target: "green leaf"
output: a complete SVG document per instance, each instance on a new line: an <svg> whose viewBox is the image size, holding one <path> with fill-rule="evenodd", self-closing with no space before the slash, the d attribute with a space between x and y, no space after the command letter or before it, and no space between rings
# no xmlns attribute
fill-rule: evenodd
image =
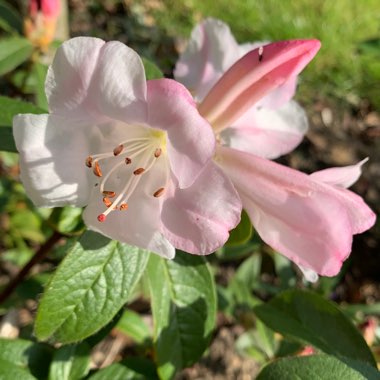
<svg viewBox="0 0 380 380"><path fill-rule="evenodd" d="M172 260L166 260L154 255L150 257L147 269L154 322L155 353L160 379L171 379L178 369L190 366L199 359L208 346L211 334L215 324L216 312L216 295L214 283L214 279L204 258L200 256L196 256L181 252L177 252L176 258Z"/></svg>
<svg viewBox="0 0 380 380"><path fill-rule="evenodd" d="M1 39L0 44L0 75L3 75L11 71L24 62L32 55L34 49L32 45L28 39L19 37L9 37Z"/></svg>
<svg viewBox="0 0 380 380"><path fill-rule="evenodd" d="M35 333L38 339L44 340L52 337L63 343L70 343L79 341L93 334L109 322L123 305L127 302L145 267L149 256L149 252L107 238L97 233L89 231L84 233L77 243L73 246L58 268L47 286L38 308L35 327Z"/></svg>
<svg viewBox="0 0 380 380"><path fill-rule="evenodd" d="M246 212L243 209L241 216L241 220L237 227L230 232L230 236L226 244L228 246L234 246L244 244L248 242L252 236L253 228L252 230L252 225L248 216Z"/></svg>
<svg viewBox="0 0 380 380"><path fill-rule="evenodd" d="M13 136L12 128L10 127L0 127L0 151L3 151L17 153L17 151Z"/></svg>
<svg viewBox="0 0 380 380"><path fill-rule="evenodd" d="M39 343L35 343L31 341L20 339L10 339L0 338L0 369L3 370L2 361L7 361L18 367L24 369L29 368L30 372L37 378L46 378L52 354L51 348L45 344ZM19 379L16 375L14 379ZM0 374L4 374L1 371ZM13 377L9 377L10 380ZM1 375L0 379L2 379Z"/></svg>
<svg viewBox="0 0 380 380"><path fill-rule="evenodd" d="M21 368L12 363L12 362L1 359L0 360L0 380L11 380L15 379L20 380L35 380L37 379L24 369Z"/></svg>
<svg viewBox="0 0 380 380"><path fill-rule="evenodd" d="M146 377L134 371L121 363L115 363L111 365L98 371L88 379L93 380L145 380Z"/></svg>
<svg viewBox="0 0 380 380"><path fill-rule="evenodd" d="M49 373L49 380L79 380L88 374L90 361L90 347L86 343L82 343L79 345L70 345L59 348L54 354Z"/></svg>
<svg viewBox="0 0 380 380"><path fill-rule="evenodd" d="M0 96L0 126L3 127L5 126L8 127L12 126L13 117L17 114L23 113L42 114L47 112L43 109L38 107L31 103L16 99L3 96ZM1 133L1 127L0 130Z"/></svg>
<svg viewBox="0 0 380 380"><path fill-rule="evenodd" d="M117 329L131 337L136 343L141 344L145 344L151 340L151 333L148 327L138 313L131 310L125 310L121 318L116 326Z"/></svg>
<svg viewBox="0 0 380 380"><path fill-rule="evenodd" d="M35 87L34 91L36 96L36 102L38 106L44 109L48 109L48 105L47 98L45 92L45 79L47 74L48 66L43 64L39 62L35 62L33 66L33 73L35 81Z"/></svg>
<svg viewBox="0 0 380 380"><path fill-rule="evenodd" d="M82 208L72 207L67 206L62 208L55 208L50 216L49 221L54 227L58 231L64 234L68 234L81 229L83 230L84 226L82 220Z"/></svg>
<svg viewBox="0 0 380 380"><path fill-rule="evenodd" d="M15 31L21 34L22 34L23 30L23 27L21 19L21 15L18 14L16 10L7 3L4 1L0 1L0 24L3 29L8 32L15 32Z"/></svg>
<svg viewBox="0 0 380 380"><path fill-rule="evenodd" d="M256 315L269 327L287 337L309 344L326 353L337 356L344 356L365 361L374 366L377 366L373 356L364 339L352 323L338 308L335 304L314 293L308 291L294 290L290 290L282 293L270 300L268 303L259 305L254 308Z"/></svg>
<svg viewBox="0 0 380 380"><path fill-rule="evenodd" d="M158 79L163 78L163 74L156 64L144 57L142 57L142 59L145 71L146 78L147 80Z"/></svg>
<svg viewBox="0 0 380 380"><path fill-rule="evenodd" d="M256 379L259 380L292 380L296 379L319 380L330 380L334 379L355 380L378 380L380 376L378 371L365 363L353 360L344 359L340 360L335 357L321 354L302 357L288 358L280 359L266 366L260 373Z"/></svg>

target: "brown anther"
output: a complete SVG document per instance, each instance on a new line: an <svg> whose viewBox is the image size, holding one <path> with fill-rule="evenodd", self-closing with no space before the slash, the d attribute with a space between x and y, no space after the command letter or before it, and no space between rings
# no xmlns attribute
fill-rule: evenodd
<svg viewBox="0 0 380 380"><path fill-rule="evenodd" d="M94 166L93 168L93 172L96 176L101 177L102 177L102 171L101 171L99 163L96 161Z"/></svg>
<svg viewBox="0 0 380 380"><path fill-rule="evenodd" d="M122 203L120 206L120 210L127 210L128 208L128 204L126 203Z"/></svg>
<svg viewBox="0 0 380 380"><path fill-rule="evenodd" d="M117 156L123 151L124 147L121 143L119 146L118 144L118 146L114 148L113 152L114 156Z"/></svg>
<svg viewBox="0 0 380 380"><path fill-rule="evenodd" d="M161 196L164 192L164 188L161 188L157 190L153 195L155 198L156 196L156 198Z"/></svg>
<svg viewBox="0 0 380 380"><path fill-rule="evenodd" d="M138 175L142 174L145 170L144 168L140 168L136 169L133 173L134 175Z"/></svg>
<svg viewBox="0 0 380 380"><path fill-rule="evenodd" d="M161 148L157 148L155 151L154 156L157 158L161 155L162 151L162 149Z"/></svg>
<svg viewBox="0 0 380 380"><path fill-rule="evenodd" d="M128 157L125 158L125 162L127 165L131 164L132 160Z"/></svg>
<svg viewBox="0 0 380 380"><path fill-rule="evenodd" d="M90 155L89 157L87 157L85 162L86 166L90 168L92 167L92 163L93 159Z"/></svg>
<svg viewBox="0 0 380 380"><path fill-rule="evenodd" d="M112 204L112 202L108 199L110 198L104 197L103 198L103 202L108 209Z"/></svg>
<svg viewBox="0 0 380 380"><path fill-rule="evenodd" d="M113 191L108 191L106 190L102 192L104 196L109 197L107 198L112 198L116 196L116 193Z"/></svg>

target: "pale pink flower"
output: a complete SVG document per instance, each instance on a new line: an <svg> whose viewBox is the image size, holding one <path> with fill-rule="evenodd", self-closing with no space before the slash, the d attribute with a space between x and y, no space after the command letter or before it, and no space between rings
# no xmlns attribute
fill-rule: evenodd
<svg viewBox="0 0 380 380"><path fill-rule="evenodd" d="M301 142L308 128L307 116L301 106L291 98L295 95L297 76L293 75L282 84L276 87L254 103L251 103L249 108L231 123L228 128L224 128L220 136L229 146L267 158L273 159L290 152ZM231 66L248 52L258 47L262 50L261 59L266 59L265 45L269 42L257 42L238 45L229 28L226 24L219 20L208 18L196 26L193 31L187 47L177 62L174 72L175 79L184 84L192 93L197 101L201 102L216 83Z"/></svg>
<svg viewBox="0 0 380 380"><path fill-rule="evenodd" d="M52 207L68 205L85 206L84 219L88 227L114 239L148 249L168 258L173 258L176 248L195 254L208 254L221 247L228 238L228 231L236 226L240 218L241 202L231 182L221 169L211 161L215 148L215 139L209 123L200 116L191 95L181 84L169 79L146 81L142 61L133 50L118 42L105 42L96 38L78 37L65 42L58 50L47 75L46 90L50 111L48 115L22 114L14 118L14 136L20 155L21 178L28 194L37 206Z"/></svg>
<svg viewBox="0 0 380 380"><path fill-rule="evenodd" d="M280 87L282 94L290 93L282 86L288 86L318 51L320 44L318 40L297 40L272 43L249 52L225 71L230 62L222 52L224 45L214 46L210 40L205 44L201 43L203 57L198 61L194 52L199 52L197 43L198 39L193 37L192 46L189 54L183 55L176 73L179 79L178 69L188 80L191 66L201 68L201 73L191 77L190 83L202 83L201 87L211 85L202 95L198 110L212 124L218 145L214 159L231 179L256 230L265 242L300 266L308 280L316 280L316 273L328 276L336 275L351 251L353 235L363 232L371 227L375 221L375 215L358 195L346 190L360 175L362 163L344 168L332 168L308 175L281 165L254 154L269 157L274 155L267 154L271 147L254 148L249 144L255 144L254 133L250 135L249 129L257 127L249 125L249 116L247 120L247 128L236 127L241 130L241 138L233 140L225 138L225 133L248 113L250 113L254 104L263 103L267 96ZM205 67L200 64L206 56L224 57L226 61L207 58ZM205 23L198 31L204 39L211 34L202 32L209 24ZM258 138L260 144L271 144L271 138L268 134L264 140ZM221 26L226 43L230 44L225 27ZM276 116L271 119L271 130L276 130ZM276 156L282 152L274 138ZM214 83L210 78L216 73L220 78ZM234 49L228 53L235 57ZM219 62L220 66L216 66L213 62ZM224 67L221 62L227 62ZM186 75L186 66L189 71Z"/></svg>

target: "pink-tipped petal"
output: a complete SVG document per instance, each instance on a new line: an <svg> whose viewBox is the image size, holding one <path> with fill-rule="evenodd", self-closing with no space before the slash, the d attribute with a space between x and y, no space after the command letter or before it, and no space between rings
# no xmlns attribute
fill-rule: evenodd
<svg viewBox="0 0 380 380"><path fill-rule="evenodd" d="M320 42L316 40L293 40L273 43L267 45L262 49L258 48L248 53L232 66L214 86L199 106L200 113L219 131L232 124L235 120L260 99L298 74L316 54L320 47Z"/></svg>
<svg viewBox="0 0 380 380"><path fill-rule="evenodd" d="M182 83L193 93L195 93L198 100L202 99L221 76L239 57L239 48L229 28L226 24L219 20L208 18L196 26L193 30L187 47L180 57L176 65L174 72L175 79Z"/></svg>
<svg viewBox="0 0 380 380"><path fill-rule="evenodd" d="M291 101L275 111L267 108L259 108L253 107L242 115L234 124L231 128L227 128L220 133L224 144L235 149L254 154L264 158L273 159L290 152L301 142L308 128L308 123L306 115L303 109L295 101Z"/></svg>
<svg viewBox="0 0 380 380"><path fill-rule="evenodd" d="M209 163L205 169L192 186L186 189L176 189L173 195L164 202L161 216L163 225L163 233L170 242L175 246L180 249L190 253L202 255L209 254L221 247L227 240L229 236L229 231L235 227L240 221L241 209L241 202L239 197L231 182L221 169L212 163Z"/></svg>
<svg viewBox="0 0 380 380"><path fill-rule="evenodd" d="M172 171L176 177L180 188L185 188L191 185L200 174L207 162L211 159L215 149L215 140L213 132L210 126L205 119L201 117L189 92L184 86L173 80L167 79L159 79L147 81L148 91L148 122L150 126L161 129L167 132L168 136L168 140L167 147Z"/></svg>
<svg viewBox="0 0 380 380"><path fill-rule="evenodd" d="M315 172L310 175L310 177L316 180L321 181L327 184L339 186L345 188L349 188L358 180L361 175L361 167L368 161L368 157L356 164L344 167L340 167L330 168Z"/></svg>
<svg viewBox="0 0 380 380"><path fill-rule="evenodd" d="M339 189L314 180L305 174L270 161L228 148L221 147L218 151L221 157L220 164L230 177L241 197L244 207L247 211L255 228L265 242L286 256L297 264L310 269L322 275L332 276L338 273L343 262L351 252L352 235L359 232L359 226L369 229L376 219L372 212L360 197L344 189Z"/></svg>
<svg viewBox="0 0 380 380"><path fill-rule="evenodd" d="M285 83L269 93L260 100L254 105L257 107L266 107L272 109L276 109L281 107L291 100L295 94L297 85L298 77L294 76L289 78ZM268 41L259 41L252 43L247 43L239 45L240 58L249 52L255 49L262 47L264 51L266 45L271 43Z"/></svg>

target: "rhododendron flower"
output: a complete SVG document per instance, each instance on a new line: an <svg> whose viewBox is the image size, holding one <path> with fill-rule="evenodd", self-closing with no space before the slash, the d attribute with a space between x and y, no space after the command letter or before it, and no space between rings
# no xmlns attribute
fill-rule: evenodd
<svg viewBox="0 0 380 380"><path fill-rule="evenodd" d="M44 50L46 50L54 38L58 18L60 11L60 0L30 0L28 7L28 14L24 21L24 29L26 37L34 44Z"/></svg>
<svg viewBox="0 0 380 380"><path fill-rule="evenodd" d="M215 148L215 140L210 124L199 115L190 93L181 84L169 79L146 81L142 61L134 51L119 42L105 42L96 38L80 37L67 41L59 48L47 75L46 90L50 111L48 115L23 114L14 117L14 136L20 155L21 178L28 194L37 206L51 207L68 205L85 206L84 219L88 227L114 239L148 249L165 257L172 258L176 248L195 254L208 254L222 246L228 237L228 231L236 226L240 219L241 202L231 182L221 169L211 161Z"/></svg>
<svg viewBox="0 0 380 380"><path fill-rule="evenodd" d="M275 86L267 94L251 104L239 118L235 118L229 126L221 131L220 136L223 140L227 141L229 146L267 158L273 159L290 152L301 142L308 128L308 124L305 112L299 104L292 99L295 93L297 81L297 75L291 75L280 85ZM231 66L248 52L256 48L261 49L260 60L265 59L265 46L269 42L258 42L239 45L231 33L230 28L220 20L209 18L196 26L193 31L188 45L176 65L174 73L175 79L184 84L192 93L197 101L201 102L216 83Z"/></svg>
<svg viewBox="0 0 380 380"><path fill-rule="evenodd" d="M307 175L253 154L255 152L267 157L272 155L266 154L271 147L263 147L261 152L249 145L255 141L248 133L250 126L241 130L241 139L232 140L225 137L225 132L239 120L243 119L246 113L250 114L253 105L263 101L274 91L284 91L284 86L288 86L318 51L320 44L318 40L296 40L273 43L252 50L235 63L224 73L224 66L215 66L207 61L205 71L201 71L201 77L196 77L199 83L208 83L207 74L217 72L220 78L203 96L198 106L199 111L212 125L218 144L214 160L229 175L256 230L265 242L300 266L308 279L315 280L316 274L331 276L337 274L351 250L353 235L369 229L375 223L375 215L360 197L346 189L360 176L360 168L363 163L344 168L333 168ZM214 47L208 39L202 50L203 57L209 57L210 53L225 56L218 47ZM198 62L194 54L190 53L182 55L181 66L189 69ZM275 150L280 154L276 139L274 139ZM271 128L276 129L274 116ZM272 144L268 135L267 144ZM257 138L262 145L263 140ZM192 88L189 82L185 84Z"/></svg>

